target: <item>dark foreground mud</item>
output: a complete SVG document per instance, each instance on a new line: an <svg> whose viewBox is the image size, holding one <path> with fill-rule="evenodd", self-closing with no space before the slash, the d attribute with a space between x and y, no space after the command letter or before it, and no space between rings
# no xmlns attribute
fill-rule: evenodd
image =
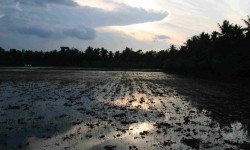
<svg viewBox="0 0 250 150"><path fill-rule="evenodd" d="M221 83L210 81L187 78L156 72L94 71L51 70L23 71L19 70L14 72L10 71L0 72L0 149L77 149L81 150L86 149L117 149L121 150L152 149L240 149L249 149L249 137L248 130L250 114L250 97L247 92L247 87L236 84Z"/></svg>

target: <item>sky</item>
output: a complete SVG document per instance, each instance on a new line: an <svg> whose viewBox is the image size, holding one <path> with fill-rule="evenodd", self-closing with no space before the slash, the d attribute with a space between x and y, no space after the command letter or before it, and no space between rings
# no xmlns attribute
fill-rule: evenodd
<svg viewBox="0 0 250 150"><path fill-rule="evenodd" d="M142 49L143 51L154 50L158 51L167 49L172 44L179 46L183 44L189 38L202 32L210 32L218 30L218 23L222 23L226 19L233 23L244 25L242 19L246 19L250 12L250 0L0 0L0 47L7 49L13 48L49 51L49 50L60 49L60 46L74 47L84 51L89 45L95 48L99 47L103 47L111 51L122 50L127 46L136 50Z"/></svg>

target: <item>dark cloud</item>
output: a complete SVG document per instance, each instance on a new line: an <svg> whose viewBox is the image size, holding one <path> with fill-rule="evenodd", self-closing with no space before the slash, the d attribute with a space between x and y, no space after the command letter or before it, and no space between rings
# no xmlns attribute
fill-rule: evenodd
<svg viewBox="0 0 250 150"><path fill-rule="evenodd" d="M27 28L29 27L26 27L18 29L18 32L21 34L33 35L43 38L47 38L51 37L52 33L52 32L51 30L35 27L31 27Z"/></svg>
<svg viewBox="0 0 250 150"><path fill-rule="evenodd" d="M170 37L166 35L157 35L152 39L155 41L163 40L170 39Z"/></svg>
<svg viewBox="0 0 250 150"><path fill-rule="evenodd" d="M5 14L0 12L0 18L4 17L5 15Z"/></svg>
<svg viewBox="0 0 250 150"><path fill-rule="evenodd" d="M79 27L74 28L58 29L47 29L36 27L25 27L17 30L18 33L28 35L33 35L42 38L56 38L71 37L76 38L82 40L93 40L95 37L95 30L90 28L84 27L79 28Z"/></svg>
<svg viewBox="0 0 250 150"><path fill-rule="evenodd" d="M95 8L89 7L79 7L81 8L75 10L77 14L74 14L74 17L78 18L87 25L92 26L103 26L124 25L129 25L133 24L149 22L158 21L163 19L168 16L168 12L158 12L148 11L144 9L140 8L130 7L124 4L120 4L118 9L117 9L113 11L106 11L102 9ZM69 17L73 15L73 14L68 13L70 14L62 13L69 18Z"/></svg>
<svg viewBox="0 0 250 150"><path fill-rule="evenodd" d="M90 28L83 27L80 29L65 29L63 32L64 35L66 36L73 37L83 40L93 40L95 37L95 32L94 30Z"/></svg>
<svg viewBox="0 0 250 150"><path fill-rule="evenodd" d="M18 2L22 5L38 6L41 7L47 6L47 4L55 4L59 5L72 6L76 6L77 4L72 0L16 0L16 2Z"/></svg>
<svg viewBox="0 0 250 150"><path fill-rule="evenodd" d="M9 34L13 35L14 34L18 34L26 36L32 35L41 38L58 39L68 37L76 38L82 40L93 40L95 37L95 31L93 28L84 26L85 25L79 25L78 19L70 21L63 16L57 15L55 11L50 11L54 13L55 18L50 16L50 12L42 12L42 8L37 9L37 8L27 6L24 8L30 8L20 11L12 7L6 7L3 11L6 15L1 18L0 25L0 32L5 33L5 35ZM59 9L61 7L56 7L58 11Z"/></svg>
<svg viewBox="0 0 250 150"><path fill-rule="evenodd" d="M170 37L165 35L157 35L156 38L159 39L170 39Z"/></svg>
<svg viewBox="0 0 250 150"><path fill-rule="evenodd" d="M43 42L47 41L51 42L61 40L67 40L68 43L74 43L74 41L85 41L92 40L96 38L95 28L106 26L125 25L157 21L164 19L169 14L166 12L158 12L148 11L144 9L132 7L124 4L118 4L118 8L111 11L102 9L78 5L72 0L0 0L0 45L2 45L4 38L5 45L8 45L8 38L9 40L9 44L14 47L18 43L25 46L25 43L32 43L36 46L39 41ZM73 7L64 7L66 6L75 6ZM65 38L69 37L73 39Z"/></svg>
<svg viewBox="0 0 250 150"><path fill-rule="evenodd" d="M71 0L19 0L21 4L21 2L26 5L20 7L23 11L14 10L8 11L6 7L4 12L2 13L7 14L5 21L12 22L17 22L18 25L23 24L31 23L36 24L36 23L43 24L53 25L69 26L82 24L89 27L111 26L116 25L127 25L141 23L157 21L161 20L168 16L168 12L156 12L148 11L144 9L140 8L131 7L124 4L119 4L118 8L113 11L108 11L98 8L78 6L73 8L69 7L61 7L60 5L56 5L48 9L44 9L40 8L38 9L29 5L36 5L55 4L59 4L70 5L75 3ZM20 22L15 21L19 20ZM15 3L12 4L15 5Z"/></svg>

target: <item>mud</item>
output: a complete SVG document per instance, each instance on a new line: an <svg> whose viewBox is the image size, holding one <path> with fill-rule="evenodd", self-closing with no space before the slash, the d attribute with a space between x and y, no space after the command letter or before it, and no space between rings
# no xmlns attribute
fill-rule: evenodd
<svg viewBox="0 0 250 150"><path fill-rule="evenodd" d="M157 72L115 71L97 71L47 70L23 71L2 71L0 74L0 149L87 149L91 150L100 149L120 149L118 150L154 149L249 149L249 136L248 132L249 116L249 97L247 93L247 88L237 85L189 78Z"/></svg>

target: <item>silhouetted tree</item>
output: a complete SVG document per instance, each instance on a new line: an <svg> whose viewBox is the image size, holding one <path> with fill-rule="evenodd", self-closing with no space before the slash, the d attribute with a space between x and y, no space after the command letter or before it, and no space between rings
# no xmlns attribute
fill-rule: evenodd
<svg viewBox="0 0 250 150"><path fill-rule="evenodd" d="M114 53L104 48L94 48L89 46L84 52L75 48L61 47L60 51L54 50L47 52L40 51L22 50L11 49L7 51L0 47L0 66L23 66L26 64L30 64L34 66L71 66L117 68L161 68L167 71L171 71L200 76L208 76L216 77L220 76L225 77L250 77L250 18L248 15L247 19L242 19L246 25L246 27L231 23L227 20L223 21L223 23L219 24L219 32L215 31L210 34L202 32L201 34L193 36L189 39L179 48L172 44L168 49L157 52L153 50L145 52L141 50L133 51L132 48L127 47L122 51L117 51Z"/></svg>

